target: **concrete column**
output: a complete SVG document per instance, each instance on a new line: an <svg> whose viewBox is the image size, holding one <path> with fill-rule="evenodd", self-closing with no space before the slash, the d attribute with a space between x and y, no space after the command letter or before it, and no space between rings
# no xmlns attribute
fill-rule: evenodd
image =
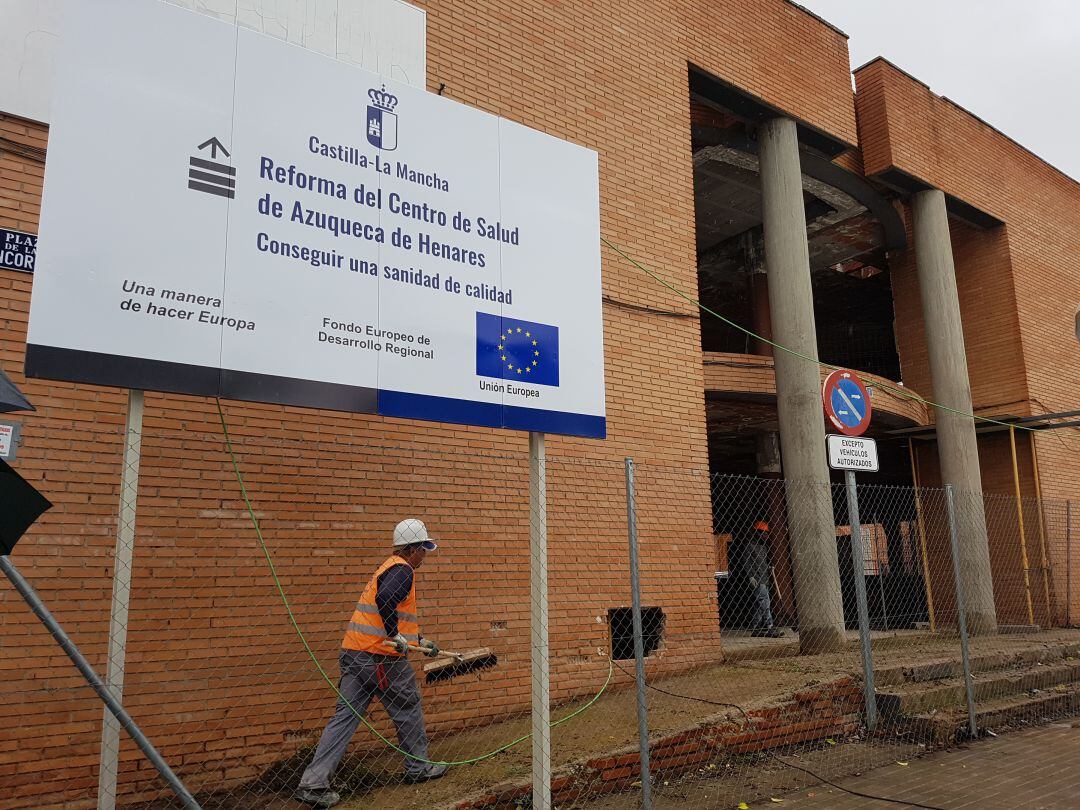
<svg viewBox="0 0 1080 810"><path fill-rule="evenodd" d="M826 457L820 376L817 364L778 350L775 356L777 396L783 469L787 483L787 506L801 651L811 653L839 649L846 642L834 520ZM817 360L816 335L800 163L795 122L779 117L768 122L759 129L760 174L762 187L765 254L773 335L777 343Z"/></svg>
<svg viewBox="0 0 1080 810"><path fill-rule="evenodd" d="M943 483L952 485L956 494L959 560L966 606L967 629L970 634L996 633L997 625L978 453L973 418L962 414L972 414L972 402L945 199L942 190L929 190L913 194L914 236L918 276L935 402L961 413L936 408L935 414L940 462Z"/></svg>

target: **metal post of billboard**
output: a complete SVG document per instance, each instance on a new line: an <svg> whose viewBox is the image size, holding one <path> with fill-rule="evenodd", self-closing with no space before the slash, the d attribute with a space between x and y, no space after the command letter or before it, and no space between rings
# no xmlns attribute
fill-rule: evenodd
<svg viewBox="0 0 1080 810"><path fill-rule="evenodd" d="M632 623L634 647L637 706L642 795L642 810L652 810L652 803L648 717L644 663L643 636L640 580L634 465L632 458L625 458L628 533L630 560L632 599Z"/></svg>
<svg viewBox="0 0 1080 810"><path fill-rule="evenodd" d="M550 720L548 634L547 508L545 433L529 432L530 502L530 583L531 605L532 757L533 810L551 810L551 796Z"/></svg>
<svg viewBox="0 0 1080 810"><path fill-rule="evenodd" d="M859 513L857 492L854 472L847 470L845 476L847 503L849 516L852 562L857 601L858 622L864 675L864 695L866 710L866 722L868 731L872 733L876 730L877 720L876 700L865 575L865 565L862 545L861 522Z"/></svg>
<svg viewBox="0 0 1080 810"><path fill-rule="evenodd" d="M136 512L144 403L143 390L129 389L128 400L113 578L112 602L110 615L109 646L105 684L110 694L118 704L122 702L125 668L128 619L133 552L135 539ZM97 810L111 810L115 809L120 738L120 724L111 708L105 708L103 719Z"/></svg>

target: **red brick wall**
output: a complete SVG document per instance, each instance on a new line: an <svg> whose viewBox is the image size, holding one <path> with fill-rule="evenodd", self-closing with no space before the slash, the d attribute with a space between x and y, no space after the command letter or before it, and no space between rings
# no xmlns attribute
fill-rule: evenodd
<svg viewBox="0 0 1080 810"><path fill-rule="evenodd" d="M1015 300L1008 234L1003 227L985 232L954 219L950 224L962 323L974 406L978 414L1019 414L1026 413L1028 394ZM894 297L895 331L905 384L930 400L934 400L913 242L909 241L908 249L890 254L889 261ZM904 213L910 224L910 209L905 206Z"/></svg>
<svg viewBox="0 0 1080 810"><path fill-rule="evenodd" d="M820 130L853 145L857 142L847 37L793 3L768 0L761 2L716 2L712 0L681 0L670 4L672 29L677 37L673 50L676 60L686 60ZM652 18L657 4L648 4L640 13Z"/></svg>
<svg viewBox="0 0 1080 810"><path fill-rule="evenodd" d="M748 755L850 734L860 729L865 703L861 686L850 676L845 676L798 692L768 707L750 710L744 715L721 720L710 719L693 729L652 740L650 744L650 773L654 779L664 780L702 769L706 764L733 755ZM570 803L633 790L641 776L640 751L634 748L582 761L552 774L552 798L554 803ZM457 803L453 810L514 810L531 794L531 782L499 788Z"/></svg>
<svg viewBox="0 0 1080 810"><path fill-rule="evenodd" d="M696 289L687 67L691 62L848 143L856 134L845 37L785 1L552 4L531 0L519 3L439 2L426 3L429 83L450 97L596 149L600 155L602 233L682 289ZM252 493L301 623L330 672L340 630L362 581L382 557L389 528L407 512L423 515L447 542L420 574L421 605L428 633L450 645L495 647L501 667L482 681L429 687L425 693L436 734L527 705L527 505L524 435L266 406L227 405ZM148 398L126 701L184 773L205 781L248 777L317 734L333 698L311 673L268 579L222 448L216 413L200 399L150 394ZM609 437L606 443L550 438L551 465L552 643L556 699L594 692L607 670L594 651L606 643L605 609L628 604L622 457L671 468L639 479L645 591L667 611L670 649L708 640L700 655L715 655L715 615L703 397L704 381L698 323L604 305ZM1075 344L1063 344L1055 297L1037 294L1039 278L1076 302L1075 190L1028 155L938 99L893 128L893 99L906 85L890 75L864 87L860 72L860 131L869 173L896 159L916 172L940 171L950 191L1006 219L1009 235L956 234L964 313L1008 308L1010 283L1020 342L1008 323L968 336L978 403L996 404L1003 357L1024 367L1017 388L999 393L1061 407L1080 398L1059 369L1079 367ZM40 409L25 417L19 469L57 504L13 556L97 666L104 667L125 397L119 390L24 380L21 375L31 278L0 270L0 360ZM1 761L6 806L34 806L93 793L101 713L53 644L6 589L0 589ZM36 231L42 166L4 149L0 140L0 226ZM621 302L689 311L687 304L605 249L603 293ZM1076 454L1045 438L1039 445L1048 498L1076 493ZM975 159L930 136L904 144L925 134L924 112L957 129L957 142L990 143ZM0 137L44 147L45 128L0 115ZM905 373L919 380L918 326L901 334ZM125 747L125 784L136 784L138 755ZM898 311L919 313L908 290L897 294ZM682 559L679 588L669 589L673 553ZM861 106L877 91L886 117ZM478 599L476 579L495 580L495 588ZM688 663L662 649L661 667ZM1007 186L986 173L1008 170Z"/></svg>
<svg viewBox="0 0 1080 810"><path fill-rule="evenodd" d="M975 404L991 413L1044 413L1075 409L1080 399L1080 347L1075 334L1074 318L1080 295L1080 185L984 122L881 59L857 71L856 80L860 142L868 175L896 167L1002 220L1006 225L997 231L978 233L954 224L953 238ZM1047 436L1039 439L1043 495L1050 499L1080 498L1080 431L1068 430L1060 440ZM911 324L899 334L905 371L925 368L918 344L921 327L912 295L907 259L901 256L893 266L897 308L911 314Z"/></svg>
<svg viewBox="0 0 1080 810"><path fill-rule="evenodd" d="M786 2L753 3L427 3L429 86L461 101L599 150L603 234L688 292L696 288L687 70L690 61L844 140L855 140L845 38ZM420 575L420 599L428 633L449 645L495 647L501 666L479 684L430 686L425 697L436 733L526 707L528 651L526 438L520 434L234 403L227 406L253 497L300 622L331 674L342 625L366 575L382 559L390 527L407 513L422 515L447 542ZM212 405L193 398L148 394L125 701L193 785L248 777L316 735L333 700L303 656L269 580L229 468ZM556 700L597 690L607 669L594 651L606 645L605 609L628 604L622 457L669 466L639 490L644 574L652 603L665 607L670 646L716 656L715 611L701 359L698 323L604 306L609 435L606 443L550 438L551 457L588 457L602 462L552 462L550 510L553 674ZM15 559L100 671L104 669L125 403L123 391L27 380L21 376L31 277L0 270L3 314L0 361L39 408L26 416L18 468L57 504L18 547ZM19 602L0 588L0 632L4 738L0 742L1 807L40 806L64 797L73 805L94 793L101 710ZM0 225L36 232L43 166L0 147ZM685 304L609 251L604 251L603 293L620 301L686 310ZM3 138L44 147L45 127L0 115ZM681 582L675 597L665 585L674 549L700 576ZM154 783L125 743L123 786ZM475 580L496 580L497 589L477 598ZM687 663L661 651L660 665Z"/></svg>

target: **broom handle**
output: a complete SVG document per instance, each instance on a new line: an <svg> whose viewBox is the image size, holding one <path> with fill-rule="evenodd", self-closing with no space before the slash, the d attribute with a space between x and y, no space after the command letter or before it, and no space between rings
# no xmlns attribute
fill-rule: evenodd
<svg viewBox="0 0 1080 810"><path fill-rule="evenodd" d="M441 655L461 660L464 656L462 653L445 650L440 648L439 653ZM429 652L428 648L417 645L413 645L409 644L409 649L425 653Z"/></svg>
<svg viewBox="0 0 1080 810"><path fill-rule="evenodd" d="M465 656L461 653L455 652L448 650L440 649L439 654L445 656L461 661ZM417 645L408 644L408 649L414 651L425 653L425 654L429 652L428 648Z"/></svg>

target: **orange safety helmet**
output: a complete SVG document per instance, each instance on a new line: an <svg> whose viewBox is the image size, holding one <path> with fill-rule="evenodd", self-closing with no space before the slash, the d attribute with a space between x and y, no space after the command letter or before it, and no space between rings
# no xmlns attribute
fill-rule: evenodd
<svg viewBox="0 0 1080 810"><path fill-rule="evenodd" d="M768 523L764 521L759 521L754 524L753 529L756 531L762 531L766 532L770 531Z"/></svg>

